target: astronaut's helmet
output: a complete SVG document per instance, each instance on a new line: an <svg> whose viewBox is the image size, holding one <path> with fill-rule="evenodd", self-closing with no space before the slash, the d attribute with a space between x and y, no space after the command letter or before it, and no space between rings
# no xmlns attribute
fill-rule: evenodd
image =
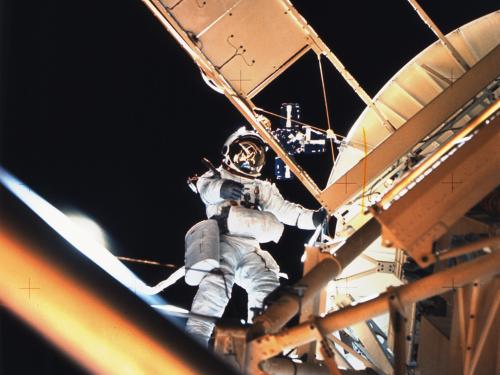
<svg viewBox="0 0 500 375"><path fill-rule="evenodd" d="M223 164L229 169L237 173L246 177L253 178L260 176L260 173L265 164L265 153L267 149L266 145L261 137L254 130L248 130L244 127L240 127L237 131L230 135L224 144L222 151L223 159Z"/></svg>

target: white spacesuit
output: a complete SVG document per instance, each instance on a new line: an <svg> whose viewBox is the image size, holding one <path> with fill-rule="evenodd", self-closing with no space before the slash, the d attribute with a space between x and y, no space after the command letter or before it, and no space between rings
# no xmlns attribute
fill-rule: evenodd
<svg viewBox="0 0 500 375"><path fill-rule="evenodd" d="M222 166L218 168L219 175L211 170L198 179L197 188L205 205L208 218L217 219L220 229L220 263L219 268L207 274L201 281L191 309L191 313L220 318L231 296L232 287L235 282L248 292L248 320L251 321L253 314L252 308L261 308L264 298L279 285L278 276L279 266L270 254L260 248L259 243L273 241L277 243L284 229L283 223L310 230L322 222L327 214L321 210L315 211L304 208L300 205L286 201L274 184L256 178L265 162L265 145L256 133L241 128L227 140L223 150L224 159ZM188 320L186 330L207 343L215 323L193 317Z"/></svg>

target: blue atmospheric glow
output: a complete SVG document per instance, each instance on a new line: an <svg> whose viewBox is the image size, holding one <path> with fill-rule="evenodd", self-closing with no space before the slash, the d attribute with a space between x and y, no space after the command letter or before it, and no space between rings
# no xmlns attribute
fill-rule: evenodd
<svg viewBox="0 0 500 375"><path fill-rule="evenodd" d="M109 251L106 247L79 227L74 221L56 208L11 174L6 170L0 166L0 183L19 199L76 249L86 256L127 288L136 294L148 304L160 305L165 304L164 299L159 296L152 296L152 288L146 284Z"/></svg>

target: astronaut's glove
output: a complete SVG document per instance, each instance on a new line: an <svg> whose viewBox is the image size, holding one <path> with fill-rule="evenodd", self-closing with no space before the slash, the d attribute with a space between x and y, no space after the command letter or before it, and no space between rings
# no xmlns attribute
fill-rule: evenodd
<svg viewBox="0 0 500 375"><path fill-rule="evenodd" d="M322 207L314 212L312 216L313 223L315 227L319 226L320 225L324 222L328 215L328 214L325 208Z"/></svg>
<svg viewBox="0 0 500 375"><path fill-rule="evenodd" d="M239 200L243 197L244 191L244 185L238 182L229 179L225 179L222 184L220 190L220 197L224 199L231 200Z"/></svg>

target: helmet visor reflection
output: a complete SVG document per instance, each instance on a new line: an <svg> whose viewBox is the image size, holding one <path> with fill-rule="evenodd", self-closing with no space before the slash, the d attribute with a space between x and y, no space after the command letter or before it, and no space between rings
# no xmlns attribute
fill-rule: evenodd
<svg viewBox="0 0 500 375"><path fill-rule="evenodd" d="M249 140L242 140L232 144L229 149L229 155L230 159L235 166L242 171L253 174L255 173L259 173L265 163L265 151L264 146Z"/></svg>

